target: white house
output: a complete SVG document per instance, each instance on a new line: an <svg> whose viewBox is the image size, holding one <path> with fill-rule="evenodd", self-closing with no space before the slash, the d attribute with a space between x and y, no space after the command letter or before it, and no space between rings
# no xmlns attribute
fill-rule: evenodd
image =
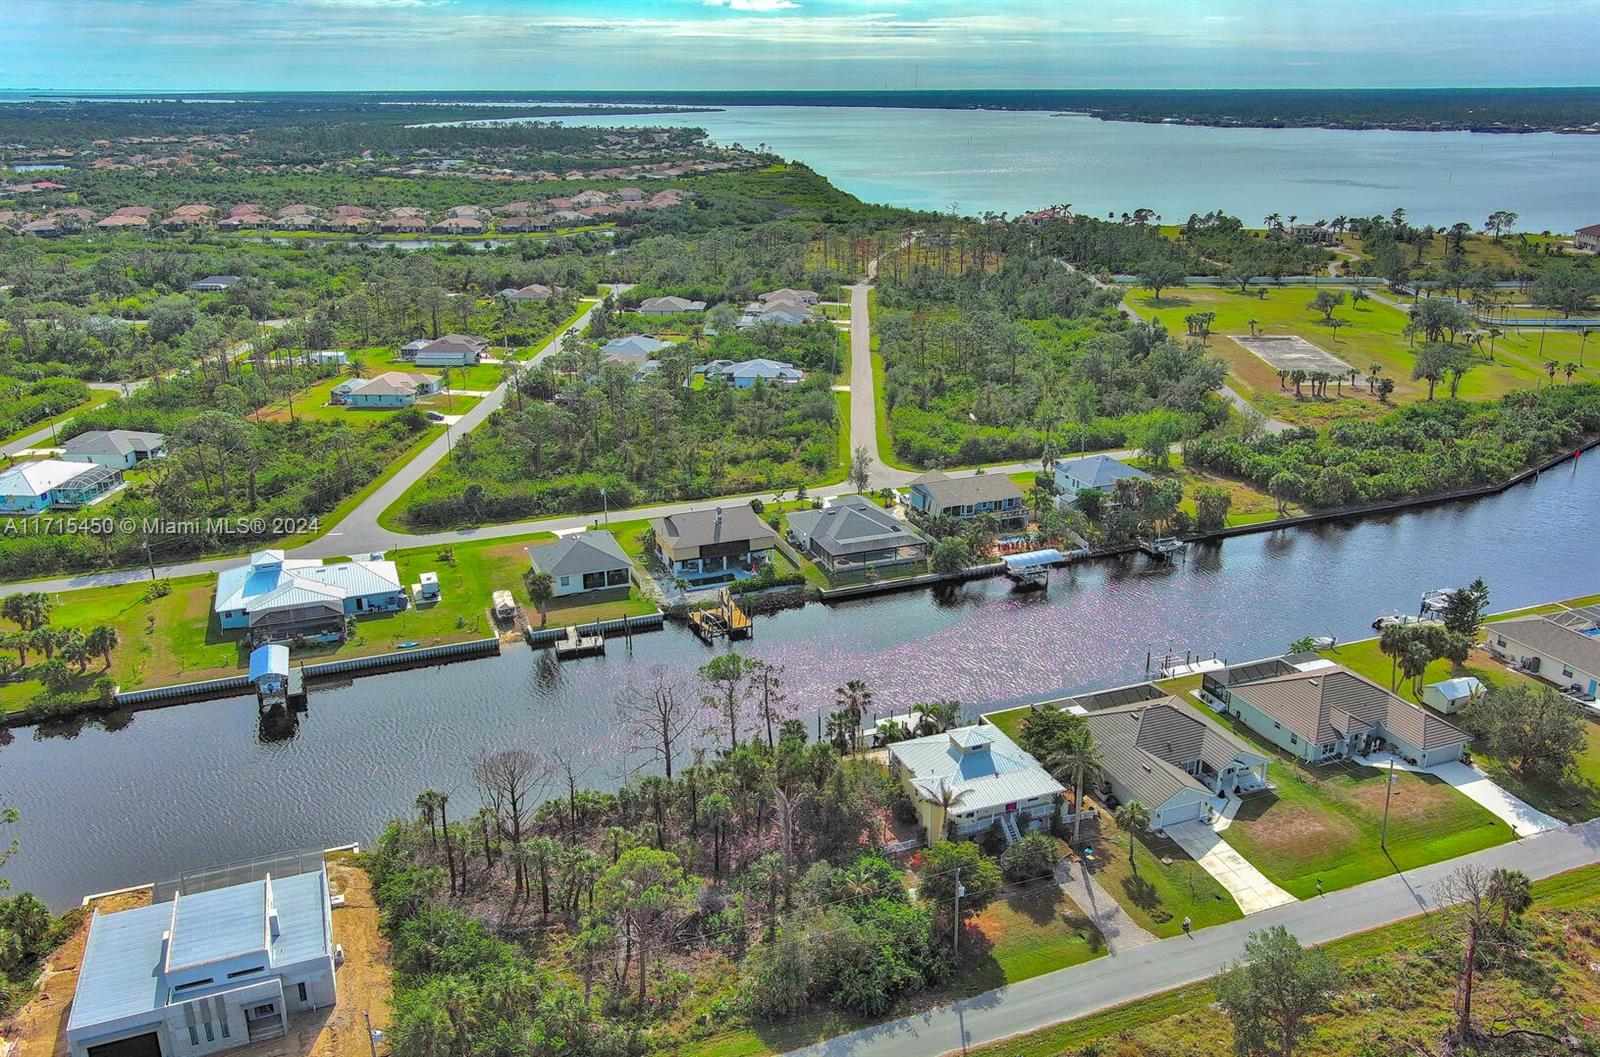
<svg viewBox="0 0 1600 1057"><path fill-rule="evenodd" d="M1485 692L1485 685L1477 678L1468 676L1449 679L1429 684L1423 687L1422 699L1425 704L1442 713L1453 714Z"/></svg>
<svg viewBox="0 0 1600 1057"><path fill-rule="evenodd" d="M1572 243L1574 250L1600 254L1600 223L1579 228L1575 231Z"/></svg>
<svg viewBox="0 0 1600 1057"><path fill-rule="evenodd" d="M891 744L888 749L890 770L915 801L918 817L931 841L956 837L970 837L998 825L1008 841L1017 839L1021 832L1050 827L1065 789L1047 770L996 727L985 725L956 728L944 733Z"/></svg>
<svg viewBox="0 0 1600 1057"><path fill-rule="evenodd" d="M188 290L198 292L223 292L240 281L240 277L231 275L216 275L203 278L189 284Z"/></svg>
<svg viewBox="0 0 1600 1057"><path fill-rule="evenodd" d="M627 589L631 582L632 563L613 535L606 531L585 531L527 549L533 569L551 576L556 597L612 589Z"/></svg>
<svg viewBox="0 0 1600 1057"><path fill-rule="evenodd" d="M762 358L738 362L719 360L706 364L702 370L707 383L718 382L742 389L754 388L758 381L768 384L791 386L798 384L804 377L803 371L786 362Z"/></svg>
<svg viewBox="0 0 1600 1057"><path fill-rule="evenodd" d="M178 892L171 900L109 914L94 912L65 1029L70 1057L197 1057L287 1035L293 1014L329 1008L337 1003L335 948L327 873L322 867L312 872L273 877L195 892Z"/></svg>
<svg viewBox="0 0 1600 1057"><path fill-rule="evenodd" d="M379 409L410 407L418 398L438 392L443 380L437 376L403 372L387 372L369 379L349 379L335 386L330 392L331 402L357 408Z"/></svg>
<svg viewBox="0 0 1600 1057"><path fill-rule="evenodd" d="M407 608L408 600L394 562L377 555L326 565L319 559L287 559L282 550L266 550L252 554L247 564L220 571L213 607L220 627L225 630L248 629L258 638L269 639L313 632L342 630L346 616L394 612Z"/></svg>
<svg viewBox="0 0 1600 1057"><path fill-rule="evenodd" d="M1488 625L1486 643L1488 649L1510 663L1564 689L1575 687L1591 696L1600 694L1600 606L1588 606L1555 614L1495 622Z"/></svg>
<svg viewBox="0 0 1600 1057"><path fill-rule="evenodd" d="M85 432L72 437L63 445L62 457L65 461L90 463L116 470L126 470L143 461L164 456L166 452L164 435L159 433L116 429Z"/></svg>
<svg viewBox="0 0 1600 1057"><path fill-rule="evenodd" d="M1103 455L1093 455L1058 461L1054 468L1054 480L1060 505L1073 505L1078 491L1086 489L1108 492L1114 490L1117 482L1123 479L1150 480L1150 475L1116 459Z"/></svg>
<svg viewBox="0 0 1600 1057"><path fill-rule="evenodd" d="M644 299L640 304L638 310L642 315L653 316L671 315L688 312L700 312L706 309L706 302L674 296L661 296Z"/></svg>
<svg viewBox="0 0 1600 1057"><path fill-rule="evenodd" d="M477 364L487 351L488 343L486 339L474 336L455 334L447 334L439 338L414 349L411 357L418 367L468 366Z"/></svg>
<svg viewBox="0 0 1600 1057"><path fill-rule="evenodd" d="M53 509L72 509L92 504L121 486L124 480L120 470L82 461L44 459L15 464L0 474L0 514L31 514Z"/></svg>
<svg viewBox="0 0 1600 1057"><path fill-rule="evenodd" d="M1459 759L1470 739L1467 733L1437 715L1334 663L1301 667L1280 659L1205 673L1201 693L1220 710L1238 717L1261 737L1309 763L1343 759L1387 748L1422 768Z"/></svg>

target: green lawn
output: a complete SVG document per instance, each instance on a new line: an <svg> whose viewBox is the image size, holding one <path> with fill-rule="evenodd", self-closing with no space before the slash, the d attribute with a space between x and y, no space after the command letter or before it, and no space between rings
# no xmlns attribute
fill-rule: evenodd
<svg viewBox="0 0 1600 1057"><path fill-rule="evenodd" d="M1347 382L1342 397L1321 401L1295 398L1292 385L1285 391L1274 369L1226 336L1250 334L1249 320L1255 319L1262 334L1298 334L1359 371L1363 380L1372 362L1382 365L1382 375L1397 382L1392 401L1402 403L1426 398L1426 383L1411 380L1415 354L1403 331L1407 321L1406 312L1373 300L1340 306L1333 314L1347 323L1336 333L1306 306L1316 292L1305 288L1271 288L1264 298L1232 289L1194 288L1166 290L1159 301L1142 289L1129 290L1129 303L1148 317L1162 320L1170 332L1185 334L1184 315L1200 310L1218 313L1207 345L1227 363L1230 375L1262 410L1281 419L1311 424L1338 417L1376 417L1388 410L1366 393L1364 380L1355 391ZM1482 361L1462 380L1459 396L1472 401L1495 398L1515 390L1549 383L1542 365L1545 359L1577 360L1579 337L1567 334L1545 334L1543 358L1539 353L1540 332L1504 335L1495 341L1494 362ZM1600 380L1600 356L1578 373L1575 380Z"/></svg>
<svg viewBox="0 0 1600 1057"><path fill-rule="evenodd" d="M1590 712L1586 722L1586 747L1577 760L1575 773L1556 783L1538 782L1523 778L1499 760L1475 748L1472 757L1498 784L1535 807L1568 822L1584 821L1600 815L1600 725ZM1544 685L1520 673L1511 671L1483 650L1474 650L1466 665L1457 668L1447 660L1437 660L1430 664L1423 677L1423 685L1460 675L1472 675L1488 686L1523 684ZM1385 687L1391 686L1391 660L1380 652L1376 637L1342 644L1322 653ZM1408 681L1401 678L1395 692L1406 699L1420 704ZM1592 604L1579 599L1572 604Z"/></svg>
<svg viewBox="0 0 1600 1057"><path fill-rule="evenodd" d="M339 422L358 427L382 422L403 408L368 408L337 405L331 402L331 390L347 379L342 374L296 392L293 397L293 417L305 420ZM416 400L414 407L424 411L435 411L445 414L465 414L482 398L455 394L438 393ZM285 400L267 405L252 414L259 420L287 421L291 416L289 402ZM369 377L383 371L369 369Z"/></svg>
<svg viewBox="0 0 1600 1057"><path fill-rule="evenodd" d="M1183 917L1190 916L1196 929L1240 918L1243 914L1229 893L1176 844L1149 833L1139 834L1135 843L1137 873L1128 861L1128 839L1109 812L1103 810L1098 834L1092 837L1096 861L1094 876L1138 924L1159 937L1179 935ZM1084 829L1084 840L1091 840L1091 829Z"/></svg>
<svg viewBox="0 0 1600 1057"><path fill-rule="evenodd" d="M1347 763L1312 768L1256 738L1246 726L1223 715L1214 718L1273 761L1267 776L1276 791L1246 800L1223 838L1269 878L1296 897L1313 896L1318 877L1330 891L1503 843L1515 837L1507 824L1433 776L1396 771L1389 815L1387 852L1380 844L1387 771Z"/></svg>

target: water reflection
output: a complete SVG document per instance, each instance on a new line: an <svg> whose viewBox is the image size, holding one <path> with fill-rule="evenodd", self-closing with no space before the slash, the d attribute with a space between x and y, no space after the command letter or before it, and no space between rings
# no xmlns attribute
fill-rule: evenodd
<svg viewBox="0 0 1600 1057"><path fill-rule="evenodd" d="M1149 653L1191 650L1238 660L1277 651L1302 635L1360 636L1378 612L1413 609L1422 591L1486 577L1497 609L1600 591L1600 568L1592 558L1594 510L1600 509L1600 460L1589 458L1497 497L1394 516L1251 536L1190 550L1185 561L1164 566L1134 557L1058 571L1045 593L1014 594L1003 579L783 612L758 619L755 639L737 648L785 666L788 698L807 720L832 706L835 688L849 678L865 678L883 711L934 698L959 699L973 712L1140 677ZM469 761L487 745L583 751L591 783L613 782L630 764L613 719L615 693L654 663L688 674L714 654L687 632L671 627L613 646L608 656L560 664L551 655L514 647L501 657L312 688L308 712L262 720L253 696L17 732L14 743L0 748L0 794L23 811L22 850L7 869L18 888L32 888L55 904L200 864L367 838L429 785L472 799Z"/></svg>

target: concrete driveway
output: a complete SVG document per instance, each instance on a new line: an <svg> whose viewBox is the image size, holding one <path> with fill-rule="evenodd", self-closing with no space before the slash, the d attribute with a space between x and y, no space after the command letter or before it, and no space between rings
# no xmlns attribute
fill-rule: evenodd
<svg viewBox="0 0 1600 1057"><path fill-rule="evenodd" d="M1272 882L1219 836L1207 822L1190 821L1165 828L1165 833L1192 857L1232 895L1243 913L1248 915L1297 901L1294 897Z"/></svg>
<svg viewBox="0 0 1600 1057"><path fill-rule="evenodd" d="M1532 806L1497 784L1475 766L1461 761L1454 761L1425 768L1415 767L1395 757L1394 766L1400 770L1409 770L1435 776L1507 823L1519 838L1565 827L1565 823ZM1388 768L1391 754L1381 753L1359 758L1360 762L1379 768Z"/></svg>

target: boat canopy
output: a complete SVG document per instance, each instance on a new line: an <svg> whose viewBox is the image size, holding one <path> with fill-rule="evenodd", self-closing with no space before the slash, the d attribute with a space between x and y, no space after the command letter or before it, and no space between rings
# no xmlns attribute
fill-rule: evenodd
<svg viewBox="0 0 1600 1057"><path fill-rule="evenodd" d="M1057 548L1047 548L1004 557L1005 563L1009 571L1018 571L1043 567L1059 564L1064 561L1064 556Z"/></svg>

